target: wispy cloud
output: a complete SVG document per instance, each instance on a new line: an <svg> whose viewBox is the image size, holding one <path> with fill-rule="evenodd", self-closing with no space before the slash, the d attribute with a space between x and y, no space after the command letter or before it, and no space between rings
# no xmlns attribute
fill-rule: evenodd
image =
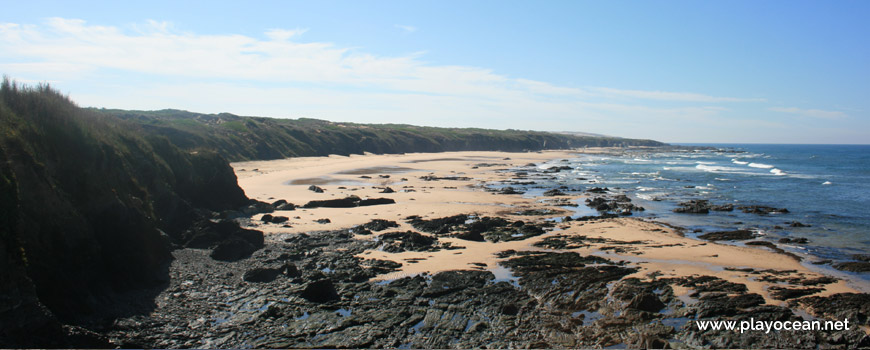
<svg viewBox="0 0 870 350"><path fill-rule="evenodd" d="M831 119L840 119L848 116L844 113L839 111L831 111L815 109L803 109L792 107L773 107L768 109L768 110L776 112L794 114L812 118Z"/></svg>
<svg viewBox="0 0 870 350"><path fill-rule="evenodd" d="M435 65L424 61L419 53L400 56L382 56L324 42L306 42L300 39L308 29L272 29L257 37L234 34L208 35L179 31L169 22L147 21L127 29L89 24L83 20L52 18L40 24L0 23L0 71L17 79L33 81L61 81L65 90L83 106L144 109L177 108L208 112L222 112L279 117L307 116L344 121L369 122L398 122L427 125L585 131L633 137L667 138L689 128L702 131L710 123L732 124L727 115L735 104L755 105L764 99L713 96L701 93L633 90L602 87L576 87L511 77L485 68L455 65ZM843 116L838 112L782 108L771 110L827 118ZM411 26L395 25L409 34L417 29Z"/></svg>
<svg viewBox="0 0 870 350"><path fill-rule="evenodd" d="M636 99L694 102L705 102L709 103L722 102L765 102L765 99L751 98L718 97L695 93L681 92L651 91L617 89L611 88L597 87L589 89L593 92L596 92L605 95L631 98Z"/></svg>
<svg viewBox="0 0 870 350"><path fill-rule="evenodd" d="M397 28L402 30L407 33L412 33L417 31L418 30L416 27L408 25L395 24L394 26Z"/></svg>

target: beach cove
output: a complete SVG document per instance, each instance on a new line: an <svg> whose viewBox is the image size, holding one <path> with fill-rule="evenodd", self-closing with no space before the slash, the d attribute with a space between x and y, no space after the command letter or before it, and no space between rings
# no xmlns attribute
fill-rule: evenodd
<svg viewBox="0 0 870 350"><path fill-rule="evenodd" d="M176 251L172 281L155 313L200 308L203 340L189 345L211 347L250 345L256 347L514 347L535 345L552 347L663 346L786 346L790 344L856 344L866 337L867 293L862 281L832 277L801 258L757 247L687 238L680 228L631 217L589 217L584 200L603 195L616 206L620 200L591 185L585 190L550 188L531 194L513 193L510 183L529 183L569 169L557 165L579 155L573 151L548 151L534 153L466 152L421 154L309 157L231 164L247 196L274 205L274 211L239 219L245 227L266 232L266 247L245 261L202 264L202 251L187 249ZM817 320L850 318L858 325L849 331L779 332L772 334L697 330L694 320L741 319L750 317L775 320ZM174 294L200 296L182 304ZM210 304L215 294L225 301L217 307ZM361 205L362 201L384 198L395 202L374 200L375 205ZM154 341L146 330L137 336Z"/></svg>

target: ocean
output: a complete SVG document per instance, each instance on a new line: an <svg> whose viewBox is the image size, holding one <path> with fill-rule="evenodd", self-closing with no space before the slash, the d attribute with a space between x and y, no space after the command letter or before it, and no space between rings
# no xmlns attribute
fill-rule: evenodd
<svg viewBox="0 0 870 350"><path fill-rule="evenodd" d="M648 218L686 228L686 236L695 236L712 231L749 229L787 250L805 255L808 261L831 260L835 262L852 260L852 255L870 253L870 145L785 145L763 144L694 144L690 147L661 150L631 150L610 154L580 154L575 158L539 164L540 168L569 165L575 170L554 173L552 183L538 182L538 189L529 188L526 196L538 196L541 187L564 186L573 189L604 187L626 195L646 210L632 215ZM787 209L789 213L777 213L764 215L745 213L740 210L702 214L675 213L678 204L693 199L704 199L715 205L732 204L736 206L759 205ZM807 238L808 244L778 244L779 238ZM578 208L564 207L575 211L575 216L592 215L597 213L581 204ZM870 275L865 274L850 274L861 280L870 280ZM796 221L806 227L793 227Z"/></svg>

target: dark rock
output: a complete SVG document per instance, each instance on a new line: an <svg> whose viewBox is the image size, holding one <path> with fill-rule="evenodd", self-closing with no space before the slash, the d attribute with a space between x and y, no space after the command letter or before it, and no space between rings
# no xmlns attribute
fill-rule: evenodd
<svg viewBox="0 0 870 350"><path fill-rule="evenodd" d="M870 272L870 262L862 261L858 262L845 262L834 264L833 267L839 270L853 272Z"/></svg>
<svg viewBox="0 0 870 350"><path fill-rule="evenodd" d="M392 204L396 203L395 200L388 198L371 198L367 199L364 199L360 201L359 201L358 205L361 206L368 206L377 205Z"/></svg>
<svg viewBox="0 0 870 350"><path fill-rule="evenodd" d="M384 251L395 253L406 251L434 251L440 249L434 244L438 242L437 238L423 235L419 233L411 231L407 231L403 232L390 232L382 234L378 237L380 241L386 244L383 248Z"/></svg>
<svg viewBox="0 0 870 350"><path fill-rule="evenodd" d="M629 302L628 307L643 311L650 312L657 312L665 307L665 305L655 294L647 292L642 293L637 295Z"/></svg>
<svg viewBox="0 0 870 350"><path fill-rule="evenodd" d="M706 200L690 200L690 201L679 203L679 207L673 210L674 212L679 213L704 214L709 213L710 209L710 203Z"/></svg>
<svg viewBox="0 0 870 350"><path fill-rule="evenodd" d="M712 232L698 236L698 238L712 241L725 240L745 240L754 238L753 232L749 230L742 230L724 231Z"/></svg>
<svg viewBox="0 0 870 350"><path fill-rule="evenodd" d="M420 177L421 180L428 181L451 180L456 181L466 181L473 180L469 177L459 176L449 176L441 177L433 175L425 175Z"/></svg>
<svg viewBox="0 0 870 350"><path fill-rule="evenodd" d="M280 272L286 276L289 277L297 277L301 275L301 274L296 265L292 263L288 262L281 267Z"/></svg>
<svg viewBox="0 0 870 350"><path fill-rule="evenodd" d="M593 193L605 193L609 192L609 189L607 188L594 187L586 190L586 192Z"/></svg>
<svg viewBox="0 0 870 350"><path fill-rule="evenodd" d="M275 210L290 211L292 211L296 209L296 207L293 203L289 203L285 201L283 201L285 202L277 205L274 205Z"/></svg>
<svg viewBox="0 0 870 350"><path fill-rule="evenodd" d="M855 254L851 256L853 259L861 261L870 262L870 254Z"/></svg>
<svg viewBox="0 0 870 350"><path fill-rule="evenodd" d="M523 191L519 191L512 187L508 186L508 187L503 188L497 193L504 194L524 194L524 192Z"/></svg>
<svg viewBox="0 0 870 350"><path fill-rule="evenodd" d="M741 210L745 213L750 213L762 215L775 214L785 214L790 212L785 208L777 208L765 206L755 205L750 206L743 206L736 208Z"/></svg>
<svg viewBox="0 0 870 350"><path fill-rule="evenodd" d="M793 222L788 223L789 227L797 228L806 227L811 227L811 225L801 223L797 221L793 221Z"/></svg>
<svg viewBox="0 0 870 350"><path fill-rule="evenodd" d="M222 241L213 249L210 255L214 260L230 261L234 261L249 257L254 252L260 248L245 239L237 237L232 237L232 238Z"/></svg>
<svg viewBox="0 0 870 350"><path fill-rule="evenodd" d="M245 272L243 276L243 280L250 282L263 283L267 283L272 281L276 279L281 273L281 269L277 268L255 268Z"/></svg>
<svg viewBox="0 0 870 350"><path fill-rule="evenodd" d="M321 279L316 281L308 283L300 294L301 297L309 301L316 303L323 303L338 299L339 296L332 281L328 279Z"/></svg>
<svg viewBox="0 0 870 350"><path fill-rule="evenodd" d="M313 220L316 222L320 224L326 224L331 223L331 220L328 218L320 218L322 219Z"/></svg>
<svg viewBox="0 0 870 350"><path fill-rule="evenodd" d="M273 216L271 220L272 223L277 223L275 224L286 222L290 219L289 218L285 216Z"/></svg>
<svg viewBox="0 0 870 350"><path fill-rule="evenodd" d="M466 232L461 232L459 233L454 235L454 237L465 240L472 241L483 242L486 240L480 232L474 232L468 231Z"/></svg>
<svg viewBox="0 0 870 350"><path fill-rule="evenodd" d="M822 291L822 288L788 288L775 286L771 286L769 289L770 294L773 299L780 300L786 300L798 298L817 293Z"/></svg>
<svg viewBox="0 0 870 350"><path fill-rule="evenodd" d="M487 283L496 277L489 271L462 270L456 271L447 271L438 273L433 276L428 286L423 292L422 296L427 297L437 297L453 293L465 289L471 289L483 287Z"/></svg>
<svg viewBox="0 0 870 350"><path fill-rule="evenodd" d="M363 226L361 224L350 229L349 231L354 234L363 235L372 235L373 233L372 231L367 229Z"/></svg>
<svg viewBox="0 0 870 350"><path fill-rule="evenodd" d="M201 249L210 248L215 248L218 252L216 256L221 257L215 259L222 260L234 260L248 256L254 251L261 248L264 244L264 240L262 232L240 228L236 222L228 220L224 220L217 222L212 222L209 220L202 220L182 236L184 240L184 245L188 247ZM218 251L217 247L221 247Z"/></svg>
<svg viewBox="0 0 870 350"><path fill-rule="evenodd" d="M436 234L445 234L451 232L454 228L464 224L468 220L468 216L463 214L453 216L428 220L424 220L417 216L408 217L408 222L415 228L421 231Z"/></svg>
<svg viewBox="0 0 870 350"><path fill-rule="evenodd" d="M712 205L708 208L713 211L729 211L729 212L734 210L734 205L732 204L727 204L725 205Z"/></svg>
<svg viewBox="0 0 870 350"><path fill-rule="evenodd" d="M312 201L305 204L302 208L345 208L362 207L371 205L392 204L397 202L390 198L377 198L361 199L356 196L349 196L341 199L332 199Z"/></svg>
<svg viewBox="0 0 870 350"><path fill-rule="evenodd" d="M847 319L852 323L863 325L870 325L870 294L864 293L840 293L825 297L813 296L792 300L788 303L791 306L801 305L808 308L811 314L833 320L842 320Z"/></svg>
<svg viewBox="0 0 870 350"><path fill-rule="evenodd" d="M248 205L241 208L240 211L245 215L251 216L260 213L270 213L274 211L274 207L271 204L251 199L248 204Z"/></svg>
<svg viewBox="0 0 870 350"><path fill-rule="evenodd" d="M266 222L271 222L273 218L273 215L269 214L266 214L261 217L261 221Z"/></svg>
<svg viewBox="0 0 870 350"><path fill-rule="evenodd" d="M393 193L395 192L392 188L388 187L386 187L381 191L378 193Z"/></svg>
<svg viewBox="0 0 870 350"><path fill-rule="evenodd" d="M804 244L809 243L809 239L800 237L798 238L781 238L777 241L780 243L789 244L787 243L798 244Z"/></svg>
<svg viewBox="0 0 870 350"><path fill-rule="evenodd" d="M303 206L303 208L316 208L320 207L333 208L350 208L359 206L361 199L357 196L352 195L341 199L319 200L310 201Z"/></svg>
<svg viewBox="0 0 870 350"><path fill-rule="evenodd" d="M389 228L399 227L399 224L394 221L387 220L381 219L374 219L367 223L362 225L363 228L373 231L381 231L385 230Z"/></svg>
<svg viewBox="0 0 870 350"><path fill-rule="evenodd" d="M620 215L630 215L635 211L644 211L644 207L637 206L631 203L631 199L624 195L618 195L611 199L608 199L604 197L595 197L590 199L586 199L585 202L588 207L593 208L600 212L605 213L613 211Z"/></svg>
<svg viewBox="0 0 870 350"><path fill-rule="evenodd" d="M307 189L316 193L323 193L324 191L321 187L314 185L310 185Z"/></svg>
<svg viewBox="0 0 870 350"><path fill-rule="evenodd" d="M557 189L552 189L544 192L543 193L544 196L562 196L566 195L565 193Z"/></svg>

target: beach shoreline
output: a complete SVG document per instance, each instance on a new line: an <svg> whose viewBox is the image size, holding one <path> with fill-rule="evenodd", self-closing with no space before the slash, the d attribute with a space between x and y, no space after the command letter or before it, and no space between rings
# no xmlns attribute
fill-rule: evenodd
<svg viewBox="0 0 870 350"><path fill-rule="evenodd" d="M252 200L246 207L219 213L211 222L233 221L262 239L255 250L230 261L213 258L218 250L190 247L174 250L167 285L155 290L154 307L148 314L115 320L105 336L128 348L400 348L791 348L795 346L833 348L870 346L870 296L843 279L831 277L788 254L759 246L708 241L682 234L680 228L626 215L586 215L605 205L624 214L642 211L626 196L592 185L576 188L535 184L542 179L571 174L570 160L579 151L548 151L525 153L479 152L334 156L232 163L240 185ZM700 328L715 322L747 323L752 320L767 322L851 322L851 329L764 332ZM586 209L587 196L597 203L595 210Z"/></svg>
<svg viewBox="0 0 870 350"><path fill-rule="evenodd" d="M251 218L250 227L269 234L296 233L348 229L375 219L394 220L400 227L381 232L416 231L404 218L414 215L431 219L467 214L537 222L546 222L572 214L557 204L580 203L591 196L584 192L545 197L531 197L515 194L497 194L486 190L487 184L516 181L517 169L530 163L540 164L574 157L579 153L606 153L620 151L605 149L517 153L509 152L458 152L391 155L362 155L296 158L281 160L232 163L241 185L249 197L268 202L283 199L301 206L311 200L335 199L353 195L365 198L393 198L397 204L351 208L308 208L270 214L287 216L288 220L279 224L263 223L258 216ZM496 243L471 241L445 236L439 240L465 248L451 251L390 253L382 251L365 251L360 257L393 261L404 265L398 271L378 276L377 281L424 273L431 274L450 270L477 269L496 270L502 267L496 253L507 250L528 251L547 250L534 245L553 237L585 236L599 240L581 248L563 250L625 262L640 269L630 276L641 279L701 275L714 276L735 283L745 284L750 292L763 296L766 304L785 306L787 301L772 297L770 288L803 289L801 282L826 277L822 272L789 256L758 247L742 246L683 237L672 228L640 219L627 217L577 222L557 222L552 231L527 239ZM814 296L865 292L869 289L859 281L837 278L837 282L825 284ZM529 216L516 213L531 210L550 211L549 215ZM614 242L641 242L614 249ZM380 233L368 236L357 235L356 239L375 239ZM308 189L316 185L324 190L321 194ZM382 193L389 186L395 193ZM426 176L443 179L433 181Z"/></svg>

